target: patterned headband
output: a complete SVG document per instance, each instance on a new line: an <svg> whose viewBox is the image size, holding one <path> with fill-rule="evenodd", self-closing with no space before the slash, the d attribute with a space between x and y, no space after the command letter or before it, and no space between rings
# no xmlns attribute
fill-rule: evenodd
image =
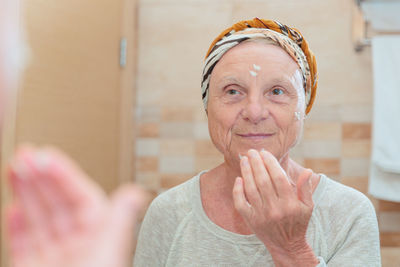
<svg viewBox="0 0 400 267"><path fill-rule="evenodd" d="M309 50L307 42L303 38L299 31L290 28L275 21L255 19L248 21L242 21L225 30L214 40L209 49L206 56L203 72L202 87L202 97L205 110L207 108L209 85L211 74L215 66L226 52L240 43L246 40L253 39L263 39L270 40L283 49L296 61L300 68L303 78L303 85L305 90L306 110L306 115L310 111L315 98L317 85L317 74L316 61L313 53Z"/></svg>

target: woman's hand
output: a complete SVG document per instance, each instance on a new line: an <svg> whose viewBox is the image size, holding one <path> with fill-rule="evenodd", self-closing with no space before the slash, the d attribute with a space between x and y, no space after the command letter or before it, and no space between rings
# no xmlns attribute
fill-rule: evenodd
<svg viewBox="0 0 400 267"><path fill-rule="evenodd" d="M297 181L297 186L293 187L290 183L287 175L280 165L276 158L270 153L266 151L258 152L256 150L250 149L247 156L242 157L240 164L242 176L236 179L233 191L233 195L235 207L259 239L265 244L277 266L314 266L318 264L317 259L306 241L306 233L308 225L313 210L312 189L310 178L312 173L309 169L301 174Z"/></svg>
<svg viewBox="0 0 400 267"><path fill-rule="evenodd" d="M131 184L120 188L109 200L103 191L94 183L71 161L59 152L52 149L41 150L25 147L18 151L14 160L9 169L9 178L14 194L14 199L8 210L7 216L8 232L10 247L10 259L13 267L82 267L103 266L126 267L132 265L132 244L134 237L136 218L144 203L145 195L141 190Z"/></svg>

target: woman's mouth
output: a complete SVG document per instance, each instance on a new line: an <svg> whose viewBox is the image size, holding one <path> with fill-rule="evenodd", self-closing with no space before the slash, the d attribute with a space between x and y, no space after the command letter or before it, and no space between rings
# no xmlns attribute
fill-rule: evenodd
<svg viewBox="0 0 400 267"><path fill-rule="evenodd" d="M252 140L259 140L268 138L276 134L274 133L246 133L242 134L235 134L243 138L244 138Z"/></svg>

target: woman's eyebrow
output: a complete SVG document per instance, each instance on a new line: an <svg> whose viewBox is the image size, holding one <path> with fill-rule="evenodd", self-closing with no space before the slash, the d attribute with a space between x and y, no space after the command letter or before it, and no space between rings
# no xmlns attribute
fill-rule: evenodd
<svg viewBox="0 0 400 267"><path fill-rule="evenodd" d="M283 77L276 77L278 78L274 78L269 81L270 84L277 85L284 85L286 87L294 87L294 85L291 79L290 79Z"/></svg>
<svg viewBox="0 0 400 267"><path fill-rule="evenodd" d="M226 77L222 77L221 80L217 83L220 84L228 82L235 83L239 83L239 81L233 76L224 76Z"/></svg>

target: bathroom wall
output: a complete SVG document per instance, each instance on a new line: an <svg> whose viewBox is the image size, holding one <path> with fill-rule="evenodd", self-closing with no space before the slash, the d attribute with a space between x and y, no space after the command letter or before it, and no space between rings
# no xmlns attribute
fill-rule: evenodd
<svg viewBox="0 0 400 267"><path fill-rule="evenodd" d="M303 140L294 150L292 155L295 160L317 172L322 172L334 179L367 193L368 176L371 140L372 96L372 80L371 51L369 47L360 53L354 53L351 34L351 10L355 1L341 0L289 0L284 2L277 0L249 0L245 1L231 0L140 0L139 5L139 31L137 79L136 181L148 188L155 195L169 188L185 181L201 170L212 168L222 161L222 157L211 144L208 133L206 117L201 103L200 83L203 58L212 40L224 29L236 21L258 17L278 20L285 24L300 29L316 56L318 65L319 85L315 104L306 122ZM378 212L383 250L384 266L392 266L393 261L400 261L400 205L376 200L371 198Z"/></svg>

